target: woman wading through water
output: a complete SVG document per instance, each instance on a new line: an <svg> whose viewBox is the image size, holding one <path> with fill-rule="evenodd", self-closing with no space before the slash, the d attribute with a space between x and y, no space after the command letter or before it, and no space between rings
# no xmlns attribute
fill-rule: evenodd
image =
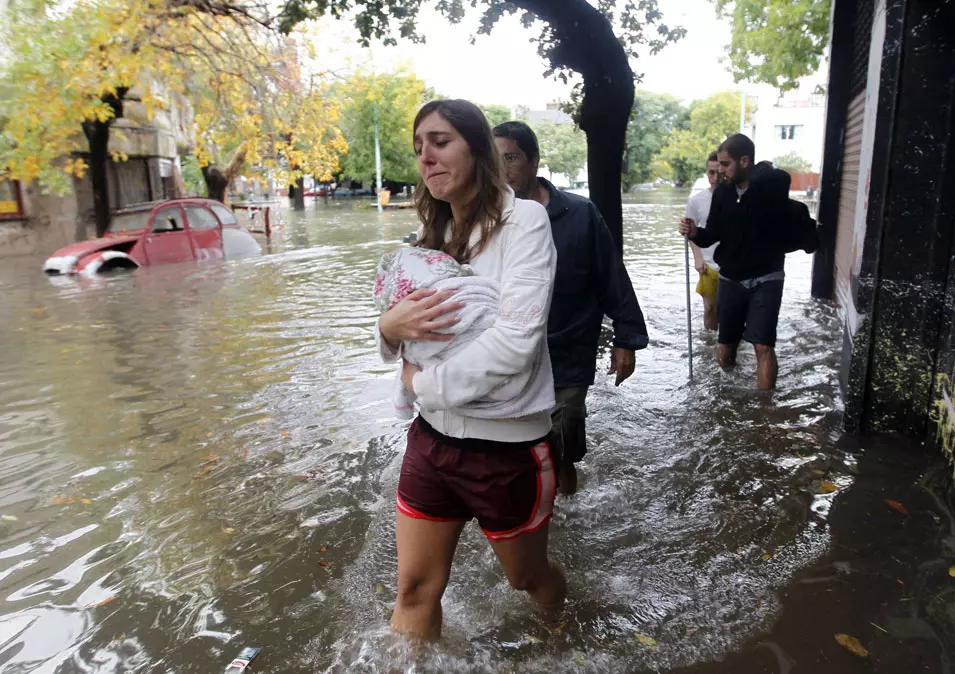
<svg viewBox="0 0 955 674"><path fill-rule="evenodd" d="M555 395L545 330L557 264L547 211L536 202L517 199L505 181L488 122L476 106L462 99L426 103L415 118L413 142L421 178L414 197L421 224L418 246L443 251L500 284L500 314L495 323L464 349L437 366L422 371L404 360L402 383L417 396L421 412L411 425L398 486L396 528L398 563L398 592L391 626L398 632L430 639L440 637L442 621L441 599L448 582L455 548L466 521L475 518L486 535L511 585L543 607L560 607L567 591L563 572L547 556L548 529L556 488L556 473L547 438ZM403 340L451 340L455 314L462 306L448 294L418 289L381 316L376 333L382 357L390 363L401 358ZM508 418L488 418L467 405L520 375L529 381L520 395L519 412Z"/></svg>

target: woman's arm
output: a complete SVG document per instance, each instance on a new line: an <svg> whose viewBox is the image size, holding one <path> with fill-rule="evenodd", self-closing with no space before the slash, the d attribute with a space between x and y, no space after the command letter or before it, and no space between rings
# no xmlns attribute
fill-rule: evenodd
<svg viewBox="0 0 955 674"><path fill-rule="evenodd" d="M556 269L556 254L548 216L544 208L533 202L520 202L520 212L511 216L520 220L502 228L498 235L503 237L503 272L501 282L500 313L494 324L465 348L443 363L413 375L413 388L423 409L440 410L457 408L484 396L513 376L527 371L538 354L541 342L546 339L547 323Z"/></svg>

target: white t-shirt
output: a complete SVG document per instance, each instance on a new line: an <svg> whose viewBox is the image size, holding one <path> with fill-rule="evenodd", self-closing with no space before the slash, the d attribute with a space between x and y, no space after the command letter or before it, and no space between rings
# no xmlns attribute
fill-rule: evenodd
<svg viewBox="0 0 955 674"><path fill-rule="evenodd" d="M712 192L706 189L691 195L687 203L685 211L685 217L694 220L698 228L705 228L712 201ZM718 272L719 268L714 259L714 252L719 244L716 243L706 248L701 248L701 254L706 264Z"/></svg>

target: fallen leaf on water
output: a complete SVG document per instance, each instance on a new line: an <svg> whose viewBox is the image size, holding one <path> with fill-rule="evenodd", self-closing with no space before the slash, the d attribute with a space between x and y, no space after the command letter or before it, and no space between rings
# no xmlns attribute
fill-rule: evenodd
<svg viewBox="0 0 955 674"><path fill-rule="evenodd" d="M320 548L320 553L325 553L327 550L327 545L322 545Z"/></svg>
<svg viewBox="0 0 955 674"><path fill-rule="evenodd" d="M767 553L762 555L762 559L763 561L767 561L771 559L773 555L771 553Z"/></svg>
<svg viewBox="0 0 955 674"><path fill-rule="evenodd" d="M17 517L13 515L2 515L2 520L7 521L18 521Z"/></svg>
<svg viewBox="0 0 955 674"><path fill-rule="evenodd" d="M901 503L890 499L886 499L885 501L887 505L894 509L903 514L908 515L909 513L906 507Z"/></svg>
<svg viewBox="0 0 955 674"><path fill-rule="evenodd" d="M823 494L833 493L838 490L837 484L827 480L821 482L819 489L819 492Z"/></svg>
<svg viewBox="0 0 955 674"><path fill-rule="evenodd" d="M227 527L223 529L223 532L230 535L235 533L235 529L231 527Z"/></svg>
<svg viewBox="0 0 955 674"><path fill-rule="evenodd" d="M52 502L57 505L66 505L75 502L77 498L71 497L66 497L57 495L52 498Z"/></svg>
<svg viewBox="0 0 955 674"><path fill-rule="evenodd" d="M385 589L383 585L379 583L379 584L376 585L376 592L379 593L383 592L384 590Z"/></svg>
<svg viewBox="0 0 955 674"><path fill-rule="evenodd" d="M321 560L317 563L324 568L328 568L329 567L329 563L324 560Z"/></svg>
<svg viewBox="0 0 955 674"><path fill-rule="evenodd" d="M824 476L826 475L826 471L820 470L814 470L813 473L819 476Z"/></svg>
<svg viewBox="0 0 955 674"><path fill-rule="evenodd" d="M838 643L855 655L861 657L868 657L870 652L854 637L849 635L840 633L835 635L835 638Z"/></svg>
<svg viewBox="0 0 955 674"><path fill-rule="evenodd" d="M205 464L217 462L219 460L219 456L214 453L210 455L202 458L201 461L202 464Z"/></svg>
<svg viewBox="0 0 955 674"><path fill-rule="evenodd" d="M955 577L955 566L949 568L949 574L951 577Z"/></svg>
<svg viewBox="0 0 955 674"><path fill-rule="evenodd" d="M658 644L656 640L646 635L639 633L634 634L634 639L640 644L648 648L656 648Z"/></svg>
<svg viewBox="0 0 955 674"><path fill-rule="evenodd" d="M212 433L211 431L207 433L207 437L211 437L210 438L213 436L213 431Z"/></svg>
<svg viewBox="0 0 955 674"><path fill-rule="evenodd" d="M116 598L115 596L111 596L101 601L93 604L88 605L87 608L96 608L101 607L110 603L114 601Z"/></svg>
<svg viewBox="0 0 955 674"><path fill-rule="evenodd" d="M283 438L288 438L290 434L291 433L287 430L283 432Z"/></svg>
<svg viewBox="0 0 955 674"><path fill-rule="evenodd" d="M525 639L528 643L535 644L540 644L544 642L539 638L535 636L531 635L527 635L526 634Z"/></svg>

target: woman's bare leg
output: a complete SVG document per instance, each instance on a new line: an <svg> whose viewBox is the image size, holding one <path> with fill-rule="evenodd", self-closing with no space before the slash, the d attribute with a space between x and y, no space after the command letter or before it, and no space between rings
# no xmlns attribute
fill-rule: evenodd
<svg viewBox="0 0 955 674"><path fill-rule="evenodd" d="M465 521L441 522L410 517L398 512L396 519L396 532L398 567L398 590L392 621L392 629L399 633L431 640L440 638L442 622L441 599L449 579L451 566L456 546Z"/></svg>
<svg viewBox="0 0 955 674"><path fill-rule="evenodd" d="M562 569L547 557L548 533L548 523L536 531L521 535L510 540L491 541L492 546L512 587L518 590L527 592L531 599L545 608L559 608L566 597L566 582Z"/></svg>

